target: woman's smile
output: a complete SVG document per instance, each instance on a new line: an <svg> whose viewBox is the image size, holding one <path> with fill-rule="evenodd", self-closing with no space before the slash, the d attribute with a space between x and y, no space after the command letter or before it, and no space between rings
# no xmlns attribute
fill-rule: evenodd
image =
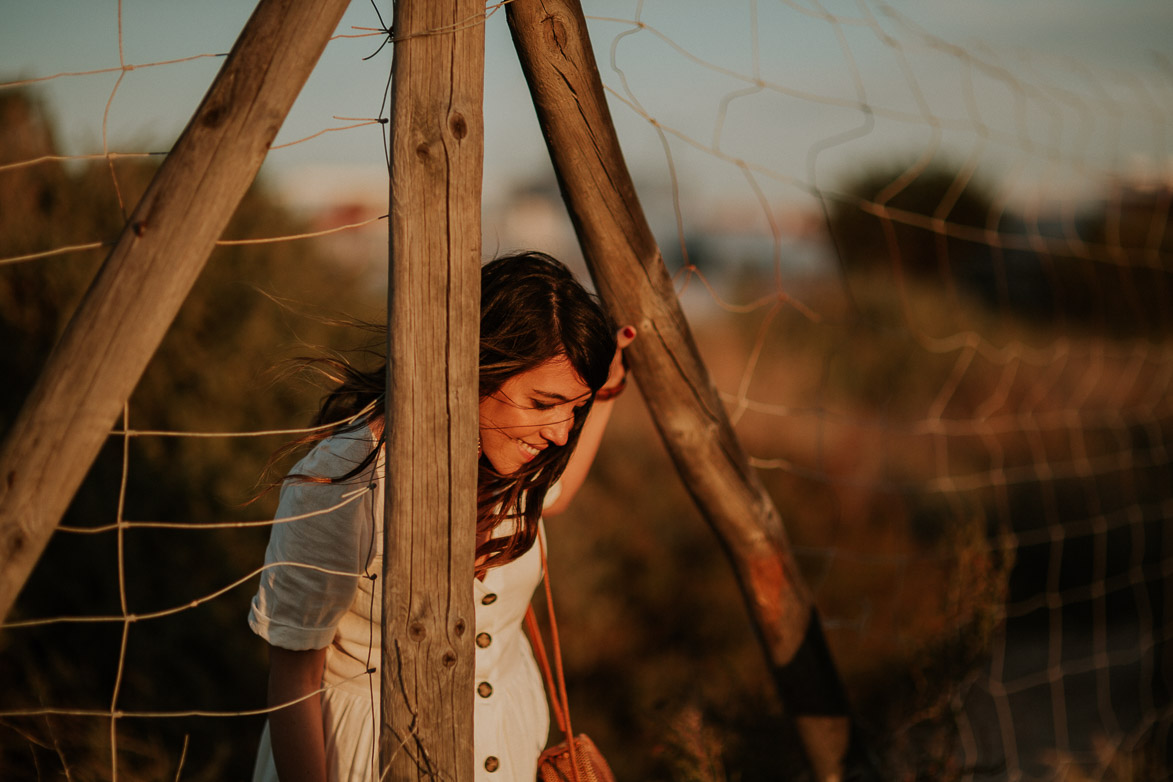
<svg viewBox="0 0 1173 782"><path fill-rule="evenodd" d="M511 377L497 390L480 401L479 422L482 453L502 476L513 474L551 445L565 445L575 421L575 410L590 401L590 389L563 355Z"/></svg>

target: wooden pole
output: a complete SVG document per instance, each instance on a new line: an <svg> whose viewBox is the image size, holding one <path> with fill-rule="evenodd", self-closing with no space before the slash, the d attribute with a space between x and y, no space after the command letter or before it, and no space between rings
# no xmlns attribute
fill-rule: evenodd
<svg viewBox="0 0 1173 782"><path fill-rule="evenodd" d="M5 617L55 528L231 216L255 176L276 133L348 5L348 0L326 0L310 3L293 0L261 0L199 107L149 186L51 356L0 450L0 619Z"/></svg>
<svg viewBox="0 0 1173 782"><path fill-rule="evenodd" d="M785 708L792 715L818 779L842 779L851 735L845 693L825 644L812 600L793 559L779 514L748 463L693 340L660 253L641 209L614 130L580 6L576 0L516 0L506 6L509 22L563 194L596 285L619 323L635 323L641 336L628 351L631 366L656 424L687 489L729 553ZM851 763L864 763L853 749Z"/></svg>
<svg viewBox="0 0 1173 782"><path fill-rule="evenodd" d="M483 148L484 4L478 0L400 0L395 4L391 116L391 180L386 512L384 532L383 635L380 758L385 779L473 780L474 614L471 583L474 573L481 231L480 206Z"/></svg>

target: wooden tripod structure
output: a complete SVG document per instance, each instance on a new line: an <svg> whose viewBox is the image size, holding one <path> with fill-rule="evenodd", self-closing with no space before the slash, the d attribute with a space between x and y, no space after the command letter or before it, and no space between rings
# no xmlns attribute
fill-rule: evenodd
<svg viewBox="0 0 1173 782"><path fill-rule="evenodd" d="M468 583L474 552L475 467L484 39L482 2L399 0L395 8L392 120L387 481L383 622L381 767L389 779L472 779L473 606ZM629 351L640 389L686 486L730 555L783 704L794 720L817 779L836 781L867 767L852 739L846 700L774 504L751 471L693 341L618 147L578 0L515 0L506 7L510 25L561 186L595 283L619 323L636 323L642 336ZM0 619L9 609L259 166L280 125L347 7L347 0L261 0L208 93L140 202L54 353L0 450Z"/></svg>

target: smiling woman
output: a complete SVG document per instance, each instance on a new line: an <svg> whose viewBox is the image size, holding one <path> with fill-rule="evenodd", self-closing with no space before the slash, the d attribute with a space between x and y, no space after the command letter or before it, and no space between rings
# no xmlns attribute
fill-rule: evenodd
<svg viewBox="0 0 1173 782"><path fill-rule="evenodd" d="M476 640L474 734L476 780L534 780L538 758L547 741L548 714L542 682L521 623L542 571L536 541L542 517L564 509L584 480L625 375L621 352L636 336L631 326L616 332L602 308L561 263L537 252L493 260L482 268L481 329L479 368L479 457L476 562L469 576L475 602ZM283 482L277 518L289 520L273 526L260 585L249 616L250 627L270 644L269 702L274 709L261 741L253 780L372 780L377 778L377 725L380 712L378 680L371 681L381 642L381 594L373 579L382 569L384 367L369 373L327 362L342 382L325 398L314 425L324 427L297 444L311 448Z"/></svg>
<svg viewBox="0 0 1173 782"><path fill-rule="evenodd" d="M563 447L567 444L579 410L591 401L592 391L566 358L558 357L506 380L499 389L480 401L479 420L482 454L501 475L511 475L551 445Z"/></svg>

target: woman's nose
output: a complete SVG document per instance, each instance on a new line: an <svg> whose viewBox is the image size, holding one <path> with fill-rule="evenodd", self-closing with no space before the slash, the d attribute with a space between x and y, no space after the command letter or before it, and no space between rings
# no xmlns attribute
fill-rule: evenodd
<svg viewBox="0 0 1173 782"><path fill-rule="evenodd" d="M541 429L541 436L548 441L561 447L567 443L569 435L573 422L573 417L567 417L551 423Z"/></svg>

